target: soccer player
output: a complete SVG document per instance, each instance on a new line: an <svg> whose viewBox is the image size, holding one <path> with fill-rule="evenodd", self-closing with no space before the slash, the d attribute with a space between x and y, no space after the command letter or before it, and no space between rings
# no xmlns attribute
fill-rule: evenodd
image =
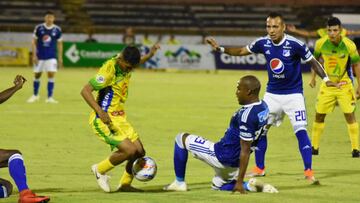
<svg viewBox="0 0 360 203"><path fill-rule="evenodd" d="M43 71L46 71L48 76L47 91L48 91L47 98L45 101L47 103L59 103L53 97L53 93L55 81L55 74L57 71L58 66L61 67L63 62L62 54L63 50L62 39L62 35L61 28L54 24L55 14L51 11L47 11L44 16L45 22L36 26L33 35L32 45L34 69L33 95L26 101L29 103L33 103L40 100L39 99L40 78Z"/></svg>
<svg viewBox="0 0 360 203"><path fill-rule="evenodd" d="M236 95L239 103L242 107L233 114L228 128L225 133L224 137L218 142L214 143L202 137L187 133L181 133L177 135L175 139L174 156L174 167L176 178L170 185L164 187L164 190L181 191L187 191L187 186L185 180L185 174L188 152L192 153L194 157L210 165L215 170L215 175L212 181L212 188L216 190L230 190L237 191L245 194L245 190L252 191L258 191L256 186L262 186L260 191L273 193L278 191L274 187L268 184L264 185L259 183L256 179L252 179L248 182L244 182L244 178L247 167L252 145L256 146L257 141L266 126L269 113L269 110L265 102L259 100L260 82L256 77L249 75L241 78L237 85Z"/></svg>
<svg viewBox="0 0 360 203"><path fill-rule="evenodd" d="M287 30L290 32L294 33L303 37L311 37L315 38L317 37L321 38L328 35L327 30L327 28L320 28L315 31L310 31L302 29L297 29L295 25L287 25ZM360 35L360 30L348 30L344 28L343 27L339 35L346 37L344 36L349 36Z"/></svg>
<svg viewBox="0 0 360 203"><path fill-rule="evenodd" d="M325 69L331 81L341 83L343 88L339 89L321 84L321 86L317 97L316 114L312 129L312 151L313 155L318 155L320 138L323 132L325 125L324 121L327 114L332 112L337 102L344 114L350 138L352 150L352 157L360 157L359 150L359 127L355 117L356 97L360 95L360 58L355 43L348 38L341 35L342 29L341 23L339 19L334 16L327 21L327 31L328 35L316 41L314 55L317 58L322 57ZM355 64L354 68L356 75L358 86L356 90L356 96L354 90L353 77L351 64ZM316 84L315 76L317 75L313 74L309 85L314 88Z"/></svg>
<svg viewBox="0 0 360 203"><path fill-rule="evenodd" d="M106 192L110 192L110 187L108 181L108 177L106 173L118 165L127 160L126 169L121 179L117 191L139 191L130 185L133 179L132 170L132 164L134 160L145 155L145 151L138 135L126 118L126 114L124 110L124 105L128 95L128 88L132 72L135 67L151 58L156 52L160 48L158 44L155 44L147 55L141 57L138 48L131 46L127 46L121 53L105 62L98 72L82 89L81 94L85 100L93 110L90 116L89 122L96 135L113 149L116 148L116 151L112 153L109 157L97 164L94 164L91 168L96 177L99 186ZM94 91L98 91L98 95L96 101L92 93Z"/></svg>
<svg viewBox="0 0 360 203"><path fill-rule="evenodd" d="M300 63L302 58L306 62L311 64L316 73L322 78L327 86L340 86L329 79L319 62L315 59L310 51L304 43L293 37L284 33L286 27L282 15L278 13L270 13L266 20L266 28L268 35L257 39L249 45L245 47L235 48L228 48L220 47L213 38L208 38L208 42L215 50L236 56L248 55L254 53L260 53L264 54L267 61L268 81L266 92L264 96L264 100L267 104L269 108L270 114L268 122L268 129L272 125L279 126L281 123L285 114L289 117L295 134L297 138L299 148L303 161L305 178L314 183L318 183L314 176L312 168L312 162L311 145L306 128L307 123L305 103L304 101ZM267 136L261 136L255 152L256 163L255 174L261 176L265 175L265 154L267 147Z"/></svg>
<svg viewBox="0 0 360 203"><path fill-rule="evenodd" d="M27 184L25 168L22 155L19 150L14 150L0 149L0 168L8 167L10 175L16 183L20 195L18 203L29 203L44 202L48 202L51 198L43 196L38 196L32 192L29 188ZM14 86L7 89L1 92L0 93L0 103L2 103L9 99L14 93L21 89L26 80L23 76L17 75L14 80ZM12 184L7 180L0 178L0 199L8 197L11 195L13 188Z"/></svg>

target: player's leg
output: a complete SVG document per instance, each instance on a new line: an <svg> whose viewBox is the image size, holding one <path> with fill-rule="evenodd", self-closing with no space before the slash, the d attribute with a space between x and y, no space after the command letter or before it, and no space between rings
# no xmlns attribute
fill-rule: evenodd
<svg viewBox="0 0 360 203"><path fill-rule="evenodd" d="M324 121L325 121L326 114L321 114L317 112L316 111L315 120L313 123L312 130L312 154L314 155L318 155L319 153L319 147L321 136L323 133L323 132L325 125Z"/></svg>
<svg viewBox="0 0 360 203"><path fill-rule="evenodd" d="M38 64L34 65L33 71L34 71L33 91L33 95L27 100L28 103L32 103L38 101L39 101L40 96L39 98L40 79L42 74L44 64L44 60L40 60L39 59Z"/></svg>
<svg viewBox="0 0 360 203"><path fill-rule="evenodd" d="M4 179L0 178L0 199L3 198L9 197L12 194L13 186L10 182Z"/></svg>
<svg viewBox="0 0 360 203"><path fill-rule="evenodd" d="M57 60L55 59L48 59L50 60L46 60L46 67L48 79L47 88L47 97L46 102L49 103L59 103L53 97L53 93L55 85L55 75L57 71Z"/></svg>

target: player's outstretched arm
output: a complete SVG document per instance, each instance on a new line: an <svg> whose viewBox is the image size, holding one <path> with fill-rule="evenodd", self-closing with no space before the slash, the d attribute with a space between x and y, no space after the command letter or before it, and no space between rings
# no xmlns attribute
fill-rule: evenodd
<svg viewBox="0 0 360 203"><path fill-rule="evenodd" d="M287 26L287 30L292 33L296 34L303 37L318 37L318 35L316 31L310 31L299 29L297 29L295 25L289 24Z"/></svg>
<svg viewBox="0 0 360 203"><path fill-rule="evenodd" d="M239 156L240 162L238 178L236 182L236 184L233 189L233 192L239 192L242 194L246 194L246 192L243 186L244 178L248 165L250 154L251 141L246 141L241 139L240 142L241 147L240 158Z"/></svg>
<svg viewBox="0 0 360 203"><path fill-rule="evenodd" d="M109 125L111 124L111 120L108 114L104 111L101 108L96 101L92 93L94 90L93 88L89 83L85 85L81 91L81 94L84 99L87 103L99 116L99 117L104 124Z"/></svg>
<svg viewBox="0 0 360 203"><path fill-rule="evenodd" d="M143 64L148 60L156 53L159 48L160 50L160 46L157 42L157 44L153 45L151 48L149 53L148 54L141 57L140 64Z"/></svg>
<svg viewBox="0 0 360 203"><path fill-rule="evenodd" d="M215 39L211 37L207 37L206 40L207 43L212 46L213 50L225 53L229 55L235 56L239 56L248 55L252 53L248 51L246 47L242 47L238 48L239 47L226 48L219 46Z"/></svg>
<svg viewBox="0 0 360 203"><path fill-rule="evenodd" d="M12 95L20 89L21 89L23 85L26 81L26 80L23 76L19 75L17 75L14 80L14 86L7 89L1 92L0 93L0 104L4 102L9 99Z"/></svg>
<svg viewBox="0 0 360 203"><path fill-rule="evenodd" d="M316 74L320 76L324 82L325 82L326 86L331 87L329 86L340 88L341 85L339 83L335 83L331 81L330 80L327 75L324 69L320 63L313 57L308 63L310 63L312 67L312 68L316 73Z"/></svg>
<svg viewBox="0 0 360 203"><path fill-rule="evenodd" d="M346 35L349 36L360 36L360 30L347 30Z"/></svg>

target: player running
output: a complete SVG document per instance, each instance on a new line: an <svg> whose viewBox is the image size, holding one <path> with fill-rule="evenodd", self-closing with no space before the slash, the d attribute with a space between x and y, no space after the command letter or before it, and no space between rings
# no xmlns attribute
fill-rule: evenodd
<svg viewBox="0 0 360 203"><path fill-rule="evenodd" d="M131 183L133 179L132 170L132 164L135 159L145 155L145 151L138 135L126 118L124 109L124 105L128 95L128 89L132 71L137 65L142 64L153 56L160 47L157 43L151 49L148 55L141 57L138 48L131 46L126 47L120 54L106 61L95 76L82 89L81 94L85 100L94 111L90 115L89 123L95 133L101 140L110 145L112 149L116 148L117 150L104 160L97 164L94 164L91 168L96 177L99 186L106 192L110 192L109 178L106 173L118 165L127 160L126 168L117 189L119 191L141 191L132 187ZM96 101L92 93L97 90L98 94Z"/></svg>
<svg viewBox="0 0 360 203"><path fill-rule="evenodd" d="M325 69L331 81L341 83L343 88L339 89L332 87L328 87L324 84L321 85L317 98L316 110L316 114L312 129L312 151L313 155L318 155L320 138L325 127L325 116L333 111L337 102L344 114L351 143L352 151L352 157L360 157L359 146L359 127L355 117L356 97L360 95L360 58L355 43L348 38L341 35L343 29L340 21L338 18L332 17L327 21L327 31L328 35L316 41L314 55L317 58L322 57ZM354 69L356 73L357 82L358 86L356 90L356 96L354 90L353 77L351 64L354 64ZM309 85L314 88L316 84L315 76L317 75L313 74Z"/></svg>
<svg viewBox="0 0 360 203"><path fill-rule="evenodd" d="M237 87L236 94L239 104L243 105L232 117L228 128L225 133L224 137L218 142L214 143L202 137L187 133L181 133L177 135L175 139L174 156L174 167L176 178L170 185L164 187L164 190L175 191L187 191L187 186L185 180L185 173L188 156L188 151L192 153L194 157L210 165L215 170L215 175L212 180L212 188L215 190L236 191L242 193L246 193L245 191L274 193L278 192L276 188L268 184L263 184L253 178L248 182L244 182L244 178L247 167L251 149L250 151L251 146L255 146L267 123L269 111L265 102L259 100L260 82L255 76L244 76L239 81Z"/></svg>
<svg viewBox="0 0 360 203"><path fill-rule="evenodd" d="M50 198L45 196L38 196L31 191L28 186L23 158L21 152L17 150L0 149L0 168L8 167L10 175L14 180L19 192L19 198L18 203L38 203L42 202L44 203L50 201ZM26 80L23 76L17 75L14 80L14 86L5 90L0 93L0 103L2 103L9 99L14 93L21 89ZM7 180L0 178L0 199L8 197L12 194L13 187L11 183Z"/></svg>
<svg viewBox="0 0 360 203"><path fill-rule="evenodd" d="M337 87L338 85L330 80L322 67L303 42L291 36L284 33L286 27L282 15L278 13L270 13L266 20L266 28L268 35L257 39L248 46L239 48L228 48L220 47L213 38L208 38L207 40L214 50L220 51L230 55L239 56L248 55L254 53L260 53L264 54L267 61L266 65L269 79L266 92L264 96L264 100L268 105L270 113L268 123L268 129L271 125L280 126L285 114L289 117L295 134L297 138L300 152L303 160L305 178L314 183L318 183L314 176L312 168L312 162L311 145L306 128L307 123L306 110L303 93L302 78L300 66L301 59L311 64L314 70L324 81L327 86L332 86ZM267 147L267 136L261 136L255 153L256 161L255 175L265 176L265 154Z"/></svg>

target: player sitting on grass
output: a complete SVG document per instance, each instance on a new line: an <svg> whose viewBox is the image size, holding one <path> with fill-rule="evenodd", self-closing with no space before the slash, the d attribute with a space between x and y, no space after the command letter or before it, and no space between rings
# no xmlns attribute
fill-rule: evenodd
<svg viewBox="0 0 360 203"><path fill-rule="evenodd" d="M212 188L215 190L221 190L239 192L243 194L246 191L277 193L277 189L269 184L264 184L254 178L250 179L248 182L244 182L244 178L248 163L251 150L251 146L256 146L257 140L261 136L268 119L269 111L266 103L259 100L260 82L255 76L245 76L240 79L237 86L236 94L239 104L244 106L234 113L231 119L230 124L223 138L219 142L214 143L202 137L187 133L181 133L177 135L175 139L174 160L174 167L176 178L170 185L164 187L164 190L175 191L187 191L187 186L185 180L185 173L188 156L188 151L192 153L194 157L201 160L211 166L215 172L212 182Z"/></svg>
<svg viewBox="0 0 360 203"><path fill-rule="evenodd" d="M8 167L10 175L16 183L20 195L18 203L31 203L48 202L51 198L44 196L38 196L33 193L29 188L27 184L25 168L22 155L20 151L16 150L12 150L0 149L0 168ZM2 103L9 99L15 92L21 89L23 85L26 80L23 76L17 75L14 81L14 86L9 88L5 90L0 93L0 103ZM9 181L0 178L0 199L8 197L11 195L13 187Z"/></svg>

